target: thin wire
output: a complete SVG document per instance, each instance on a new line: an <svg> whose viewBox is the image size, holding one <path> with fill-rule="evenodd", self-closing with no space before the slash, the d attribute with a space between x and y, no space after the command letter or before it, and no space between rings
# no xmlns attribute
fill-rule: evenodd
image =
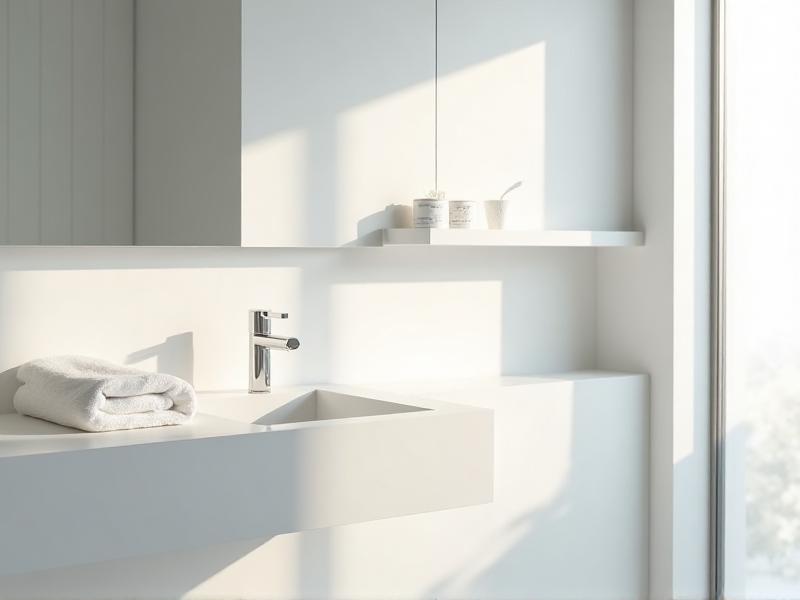
<svg viewBox="0 0 800 600"><path fill-rule="evenodd" d="M434 189L438 194L438 81L439 77L438 68L438 0L434 1L435 8L434 29L435 51L434 97L434 178L435 182Z"/></svg>

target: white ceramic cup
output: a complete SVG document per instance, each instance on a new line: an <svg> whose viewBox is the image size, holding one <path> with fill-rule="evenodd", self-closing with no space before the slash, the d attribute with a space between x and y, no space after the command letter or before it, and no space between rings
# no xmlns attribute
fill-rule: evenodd
<svg viewBox="0 0 800 600"><path fill-rule="evenodd" d="M489 229L506 229L508 225L508 212L510 200L486 200L484 204L487 224Z"/></svg>

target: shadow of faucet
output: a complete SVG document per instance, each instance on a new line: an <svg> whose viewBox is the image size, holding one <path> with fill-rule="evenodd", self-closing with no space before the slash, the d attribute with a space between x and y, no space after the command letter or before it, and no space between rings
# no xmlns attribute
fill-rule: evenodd
<svg viewBox="0 0 800 600"><path fill-rule="evenodd" d="M138 363L144 360L155 357L157 371L179 377L193 385L194 369L193 332L185 332L167 337L164 342L130 353L125 360L125 364L129 365Z"/></svg>

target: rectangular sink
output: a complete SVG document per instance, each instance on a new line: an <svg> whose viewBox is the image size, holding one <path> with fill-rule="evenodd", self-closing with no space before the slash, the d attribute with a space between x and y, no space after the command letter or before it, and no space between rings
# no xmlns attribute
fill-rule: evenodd
<svg viewBox="0 0 800 600"><path fill-rule="evenodd" d="M270 534L320 528L485 503L493 499L493 410L349 386L329 385L278 389L264 395L239 392L199 394L198 404L201 411L265 427L261 448L268 461L260 475L269 482L270 492L264 500L265 531Z"/></svg>
<svg viewBox="0 0 800 600"><path fill-rule="evenodd" d="M493 495L493 412L487 409L337 386L285 388L266 395L237 392L198 394L199 413L189 425L91 434L15 414L0 415L0 479L4 482L0 532L20 543L0 549L0 576L38 568L52 568L254 538L491 502ZM86 528L85 523L104 523L103 527ZM179 506L178 514L164 508Z"/></svg>
<svg viewBox="0 0 800 600"><path fill-rule="evenodd" d="M270 425L339 419L345 419L359 417L397 414L432 410L428 408L352 395L326 390L315 389L286 403L255 421L256 424Z"/></svg>

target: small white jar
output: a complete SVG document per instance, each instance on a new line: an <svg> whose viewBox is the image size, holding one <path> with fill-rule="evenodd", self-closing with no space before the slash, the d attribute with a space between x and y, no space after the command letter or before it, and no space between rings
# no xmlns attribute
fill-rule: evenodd
<svg viewBox="0 0 800 600"><path fill-rule="evenodd" d="M449 225L451 229L472 229L477 227L477 202L468 200L451 200L449 204Z"/></svg>
<svg viewBox="0 0 800 600"><path fill-rule="evenodd" d="M415 228L444 229L448 228L449 223L448 200L437 198L414 199L413 205L414 223Z"/></svg>

